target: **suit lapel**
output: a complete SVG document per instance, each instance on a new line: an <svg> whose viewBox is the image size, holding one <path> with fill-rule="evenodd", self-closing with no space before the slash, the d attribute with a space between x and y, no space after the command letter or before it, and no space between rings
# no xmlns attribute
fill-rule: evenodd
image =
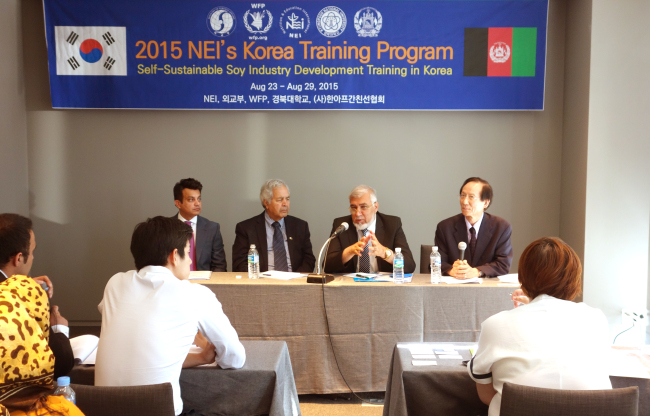
<svg viewBox="0 0 650 416"><path fill-rule="evenodd" d="M485 213L481 224L477 238L476 247L476 253L472 257L473 260L477 265L488 244L491 239L493 232L493 225L489 214Z"/></svg>
<svg viewBox="0 0 650 416"><path fill-rule="evenodd" d="M260 256L260 271L268 271L268 256L267 237L266 232L265 217L263 212L257 219L256 229L257 237L258 245L257 243L259 258Z"/></svg>
<svg viewBox="0 0 650 416"><path fill-rule="evenodd" d="M467 228L465 222L465 217L461 214L459 219L460 220L456 222L454 236L456 245L455 248L455 252L459 253L458 245L461 241L467 243L467 248L465 251L465 258L471 260L471 256L469 248L469 243L467 237ZM450 262L452 263L457 259L453 259L449 258ZM472 263L469 260L468 263Z"/></svg>
<svg viewBox="0 0 650 416"><path fill-rule="evenodd" d="M383 245L385 243L383 243L385 235L385 230L382 219L381 218L378 212L376 215L375 234L378 241Z"/></svg>
<svg viewBox="0 0 650 416"><path fill-rule="evenodd" d="M358 240L357 230L355 226L351 216L347 220L349 226L348 230L347 230L340 235L341 242L342 246L342 250L357 242ZM354 271L356 271L358 259L358 256L353 256Z"/></svg>
<svg viewBox="0 0 650 416"><path fill-rule="evenodd" d="M206 246L207 240L207 233L205 229L208 224L207 220L200 216L197 217L196 233L195 254L197 265L197 271L198 269L198 264L201 264L200 259L203 252L203 248Z"/></svg>
<svg viewBox="0 0 650 416"><path fill-rule="evenodd" d="M289 251L289 255L292 267L292 270L295 270L296 266L297 253L295 251L295 244L293 238L296 237L296 231L292 219L288 216L284 218L284 220L287 238L287 244Z"/></svg>

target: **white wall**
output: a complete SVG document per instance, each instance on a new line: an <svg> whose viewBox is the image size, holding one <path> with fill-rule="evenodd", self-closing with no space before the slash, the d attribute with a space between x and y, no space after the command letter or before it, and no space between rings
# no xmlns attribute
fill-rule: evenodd
<svg viewBox="0 0 650 416"><path fill-rule="evenodd" d="M22 59L18 59L22 54L20 7L20 0L3 0L0 4L0 56L4 57L3 62L0 66L0 89L1 93L0 106L0 166L2 170L0 177L0 212L12 212L24 215L29 215L29 203L27 169L27 137L23 67Z"/></svg>
<svg viewBox="0 0 650 416"><path fill-rule="evenodd" d="M490 211L509 220L513 224L514 272L522 249L537 237L560 234L560 210L564 85L564 2L552 0L550 8L545 110L541 112L448 112L290 111L286 112L210 111L129 111L51 110L41 4L39 0L25 0L22 4L23 41L44 53L19 54L17 60L24 60L27 83L26 106L29 153L29 187L33 195L32 216L39 246L33 274L47 273L56 283L55 301L67 318L76 323L100 320L96 307L109 276L133 267L128 245L134 225L150 216L175 214L171 188L178 179L192 175L203 182L204 216L221 223L230 268L235 223L262 212L257 195L264 179L277 176L289 182L292 193L291 214L309 221L315 251L328 235L333 218L347 214L347 194L358 183L366 183L377 188L381 211L401 216L411 248L419 258L419 244L432 244L437 222L459 212L458 193L462 181L470 176L481 176L491 181L496 194Z"/></svg>
<svg viewBox="0 0 650 416"><path fill-rule="evenodd" d="M594 0L592 14L591 65L589 107L585 252L584 301L603 310L610 320L613 334L621 330L620 317L622 307L645 308L647 304L648 260L650 229L650 166L647 161L650 150L650 119L647 112L650 107L650 80L647 75L647 69L650 65L650 32L646 24L650 19L650 2L642 0L619 2Z"/></svg>

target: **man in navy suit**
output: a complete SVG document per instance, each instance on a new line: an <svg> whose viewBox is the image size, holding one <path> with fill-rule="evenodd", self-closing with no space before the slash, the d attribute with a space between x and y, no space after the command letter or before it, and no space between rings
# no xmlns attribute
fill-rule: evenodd
<svg viewBox="0 0 650 416"><path fill-rule="evenodd" d="M260 191L260 200L265 210L263 213L237 224L236 229L236 236L232 251L233 272L247 272L247 255L251 244L255 245L259 254L260 268L262 272L272 270L306 273L312 273L316 261L313 254L308 223L298 218L288 215L290 206L290 192L288 186L281 179L272 179L265 182Z"/></svg>
<svg viewBox="0 0 650 416"><path fill-rule="evenodd" d="M337 218L333 221L332 234L344 222L348 222L349 228L341 233L331 241L326 260L325 269L326 273L350 273L361 272L368 273L393 272L394 251L398 246L404 256L404 273L413 273L415 269L415 262L410 249L399 217L385 214L378 212L378 204L376 192L373 188L365 185L359 185L352 190L349 197L351 215L344 217Z"/></svg>
<svg viewBox="0 0 650 416"><path fill-rule="evenodd" d="M471 177L464 182L460 191L460 204L462 213L442 221L437 226L435 237L435 243L438 247L441 255L441 269L443 274L462 279L467 279L477 277L494 277L507 274L512 263L513 251L511 244L511 225L505 220L484 211L490 206L493 195L492 189L489 183L483 179L476 177ZM458 244L461 240L466 243L465 259L461 262Z"/></svg>
<svg viewBox="0 0 650 416"><path fill-rule="evenodd" d="M190 242L190 253L192 260L191 270L225 272L227 268L227 263L219 224L200 216L202 208L201 196L202 184L194 178L187 178L176 183L173 189L175 204L179 211L177 218L191 226L194 233L194 240Z"/></svg>

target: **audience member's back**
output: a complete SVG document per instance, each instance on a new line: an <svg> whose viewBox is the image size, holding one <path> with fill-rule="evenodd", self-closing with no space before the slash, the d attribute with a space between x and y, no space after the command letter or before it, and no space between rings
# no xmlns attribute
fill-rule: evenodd
<svg viewBox="0 0 650 416"><path fill-rule="evenodd" d="M97 356L95 384L99 386L117 386L144 385L169 382L173 385L175 409L178 415L182 409L179 381L180 372L182 368L214 361L216 352L216 361L222 368L240 368L245 362L245 353L236 332L225 315L214 293L205 287L188 282L190 260L187 252L192 232L191 228L179 220L157 217L138 225L134 232L131 248L138 270L115 274L106 286L99 309L102 314L102 329ZM188 354L198 330L215 346L201 354Z"/></svg>

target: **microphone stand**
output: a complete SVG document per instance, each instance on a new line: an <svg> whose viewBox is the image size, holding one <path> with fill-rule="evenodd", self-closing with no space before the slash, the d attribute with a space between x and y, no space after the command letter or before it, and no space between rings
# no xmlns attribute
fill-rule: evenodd
<svg viewBox="0 0 650 416"><path fill-rule="evenodd" d="M329 244L335 236L332 236L325 242L320 251L318 259L317 268L317 273L312 273L308 275L307 282L308 283L326 284L334 280L334 276L330 274L324 274L321 260L323 255L324 250L326 255L329 247Z"/></svg>

